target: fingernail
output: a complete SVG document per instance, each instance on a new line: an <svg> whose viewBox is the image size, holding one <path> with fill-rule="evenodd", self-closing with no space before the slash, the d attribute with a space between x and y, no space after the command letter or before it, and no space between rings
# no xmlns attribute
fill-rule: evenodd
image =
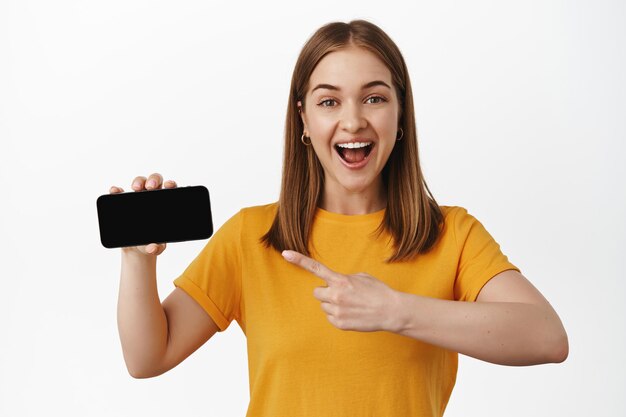
<svg viewBox="0 0 626 417"><path fill-rule="evenodd" d="M141 184L137 181L138 182L134 182L132 186L134 188L138 188L140 185Z"/></svg>
<svg viewBox="0 0 626 417"><path fill-rule="evenodd" d="M146 185L146 188L151 187L155 187L156 185L155 181L153 180L149 180Z"/></svg>
<svg viewBox="0 0 626 417"><path fill-rule="evenodd" d="M286 250L285 249L282 253L282 256L287 260L292 260L294 259L294 255L290 252Z"/></svg>

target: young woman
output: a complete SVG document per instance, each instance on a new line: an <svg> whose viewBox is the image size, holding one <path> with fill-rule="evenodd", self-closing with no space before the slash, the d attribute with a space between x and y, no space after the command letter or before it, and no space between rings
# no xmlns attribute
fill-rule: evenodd
<svg viewBox="0 0 626 417"><path fill-rule="evenodd" d="M219 229L196 258L174 282L176 288L161 304L156 290L156 258L166 247L165 243L123 249L118 321L124 356L130 374L138 378L157 376L176 366L210 338L236 320L246 335L249 358L250 398L247 416L442 416L456 379L458 352L495 364L524 365L564 361L568 354L568 339L559 317L540 293L507 258L480 222L460 206L438 206L427 187L420 169L411 88L405 63L396 45L380 28L363 20L324 25L309 39L298 58L292 78L286 125L284 163L280 199L277 203L242 209ZM132 188L136 191L163 187L161 174L135 178ZM163 186L176 187L173 180Z"/></svg>

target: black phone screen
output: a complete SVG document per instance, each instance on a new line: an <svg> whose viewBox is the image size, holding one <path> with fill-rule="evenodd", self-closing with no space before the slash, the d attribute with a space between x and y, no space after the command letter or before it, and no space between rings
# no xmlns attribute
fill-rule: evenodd
<svg viewBox="0 0 626 417"><path fill-rule="evenodd" d="M206 239L212 235L213 229L209 195L207 188L203 186L187 186L177 188L139 191L102 195L97 199L97 208L101 242L104 247L111 248L145 245L152 243L177 242Z"/></svg>

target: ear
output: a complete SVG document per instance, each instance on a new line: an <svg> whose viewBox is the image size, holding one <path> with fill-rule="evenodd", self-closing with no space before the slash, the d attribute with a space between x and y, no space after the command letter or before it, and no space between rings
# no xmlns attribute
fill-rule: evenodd
<svg viewBox="0 0 626 417"><path fill-rule="evenodd" d="M304 127L304 131L308 130L307 129L306 115L305 114L302 106L302 102L301 101L297 101L297 104L298 112L302 120Z"/></svg>

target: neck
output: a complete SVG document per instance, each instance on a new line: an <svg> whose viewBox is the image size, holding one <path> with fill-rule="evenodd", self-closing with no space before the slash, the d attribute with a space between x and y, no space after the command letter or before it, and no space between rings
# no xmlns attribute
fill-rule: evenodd
<svg viewBox="0 0 626 417"><path fill-rule="evenodd" d="M364 191L350 191L343 188L333 188L326 185L320 206L324 210L335 213L349 215L369 214L384 209L387 203L386 192L381 180L376 186Z"/></svg>

